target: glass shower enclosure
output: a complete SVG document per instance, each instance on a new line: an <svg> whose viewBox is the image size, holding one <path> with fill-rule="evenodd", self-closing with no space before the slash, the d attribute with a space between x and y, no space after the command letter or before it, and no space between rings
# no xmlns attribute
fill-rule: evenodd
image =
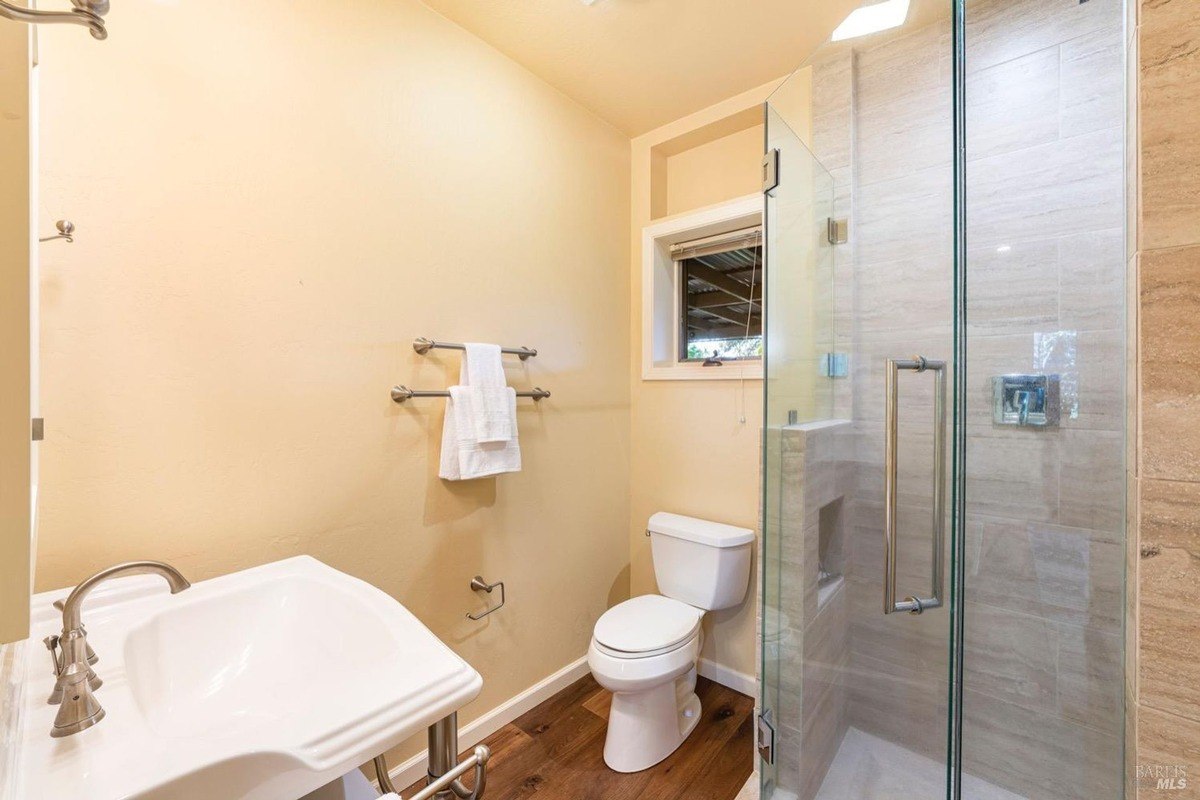
<svg viewBox="0 0 1200 800"><path fill-rule="evenodd" d="M772 94L766 110L766 412L764 430L760 762L761 797L782 800L1114 800L1125 796L1123 688L1125 481L1124 7L1116 0L890 0L863 7L904 6L900 25L827 43Z"/></svg>

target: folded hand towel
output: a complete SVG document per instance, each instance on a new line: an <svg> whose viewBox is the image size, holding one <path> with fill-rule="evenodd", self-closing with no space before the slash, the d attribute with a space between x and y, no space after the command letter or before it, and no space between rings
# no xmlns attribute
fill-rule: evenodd
<svg viewBox="0 0 1200 800"><path fill-rule="evenodd" d="M509 472L518 472L522 468L519 444L516 436L505 442L479 442L475 437L473 425L475 396L468 387L450 386L450 394L443 427L439 477L448 480L466 480ZM510 389L507 396L508 417L513 430L516 431L516 393Z"/></svg>
<svg viewBox="0 0 1200 800"><path fill-rule="evenodd" d="M513 390L507 387L502 360L501 348L495 344L466 343L460 374L460 386L469 387L472 394L472 414L471 423L476 440L481 443L496 442L506 442L515 438L516 428L509 411Z"/></svg>

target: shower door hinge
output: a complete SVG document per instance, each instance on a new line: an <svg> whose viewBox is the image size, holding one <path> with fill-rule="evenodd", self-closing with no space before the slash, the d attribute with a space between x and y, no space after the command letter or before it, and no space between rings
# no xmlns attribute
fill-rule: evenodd
<svg viewBox="0 0 1200 800"><path fill-rule="evenodd" d="M39 442L44 440L44 418L33 418L31 426L32 441Z"/></svg>
<svg viewBox="0 0 1200 800"><path fill-rule="evenodd" d="M831 352L825 354L819 359L820 363L820 375L823 377L836 378L846 378L849 374L848 354L844 353Z"/></svg>
<svg viewBox="0 0 1200 800"><path fill-rule="evenodd" d="M780 151L777 149L770 149L764 156L762 162L762 178L763 192L766 193L776 188L779 184L779 169Z"/></svg>
<svg viewBox="0 0 1200 800"><path fill-rule="evenodd" d="M846 244L848 240L848 219L841 219L827 218L827 236L828 242L832 245Z"/></svg>
<svg viewBox="0 0 1200 800"><path fill-rule="evenodd" d="M767 765L773 765L775 754L775 729L771 722L771 709L765 709L758 715L758 749L760 757Z"/></svg>

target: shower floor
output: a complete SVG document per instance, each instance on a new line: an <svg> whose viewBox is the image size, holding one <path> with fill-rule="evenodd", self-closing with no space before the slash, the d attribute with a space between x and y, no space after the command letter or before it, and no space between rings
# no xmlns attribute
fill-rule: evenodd
<svg viewBox="0 0 1200 800"><path fill-rule="evenodd" d="M944 764L852 727L847 730L815 800L915 800L944 797L946 768ZM973 776L963 774L963 796L976 800L1027 800L1022 796L1008 791Z"/></svg>

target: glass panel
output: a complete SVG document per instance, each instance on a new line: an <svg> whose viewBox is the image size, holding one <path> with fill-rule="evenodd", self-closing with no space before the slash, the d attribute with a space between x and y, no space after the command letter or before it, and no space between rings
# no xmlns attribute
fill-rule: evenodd
<svg viewBox="0 0 1200 800"><path fill-rule="evenodd" d="M833 217L834 190L833 179L773 107L767 107L768 148L779 150L779 186L769 194L766 209L766 226L774 245L767 277L768 302L780 313L768 317L767 335L772 347L768 378L771 392L767 419L778 425L827 419L833 415L833 383L821 373L834 346L833 303L833 248L827 240L827 221Z"/></svg>
<svg viewBox="0 0 1200 800"><path fill-rule="evenodd" d="M767 259L780 266L766 292L767 423L765 453L763 703L778 731L775 764L761 776L765 798L961 798L987 800L1124 797L1125 322L1123 4L1030 0L964 0L966 64L955 63L948 0L871 2L770 98L768 144L781 150L780 186L767 195ZM920 601L921 615L881 614L888 511L894 498L897 603L934 585L940 552L961 605L959 651L951 654L951 609ZM835 219L849 217L849 242L832 247L832 318L825 321L819 254L827 239L814 223L820 195L817 162L830 172ZM937 382L914 354L944 362L954 395L957 476L939 483ZM954 80L960 68L967 120L965 207L956 208L953 165ZM933 545L946 518L936 510L959 485L961 557ZM832 343L816 383L805 359L822 336ZM954 724L949 670L961 659L961 726ZM964 261L955 268L955 226L959 210L966 216ZM955 347L971 360L961 387L955 381ZM968 286L955 319L955 284ZM898 361L892 396L888 359ZM886 19L903 24L865 34ZM886 477L895 466L893 491L885 495Z"/></svg>
<svg viewBox="0 0 1200 800"><path fill-rule="evenodd" d="M793 800L932 800L948 797L950 606L949 446L954 344L955 237L951 1L862 3L873 10L842 28L843 40L826 44L770 97L767 146L780 148L780 183L767 198L766 389L763 699L777 730L775 765L762 771L763 797ZM894 519L895 599L902 611L884 614L887 521ZM821 178L827 172L833 188L832 219L849 221L845 229L820 219ZM896 360L894 416L888 413L889 360ZM887 460L887 431L894 430L893 459ZM828 244L846 229L845 244Z"/></svg>
<svg viewBox="0 0 1200 800"><path fill-rule="evenodd" d="M967 203L967 456L963 772L1004 789L1003 797L1108 800L1123 797L1123 620L1125 500L1125 275L1123 10L1121 2L1046 2L1042 0L966 0ZM996 797L963 779L965 800ZM995 414L996 398L1010 413Z"/></svg>
<svg viewBox="0 0 1200 800"><path fill-rule="evenodd" d="M763 798L771 797L777 788L796 796L802 704L799 655L805 632L793 630L792 620L803 619L805 604L837 588L817 588L820 581L818 535L811 536L814 558L805 560L797 548L803 523L802 488L781 478L797 468L799 426L833 416L833 384L820 373L833 349L833 250L826 237L827 220L833 215L834 189L832 178L774 109L767 107L767 148L779 151L779 186L769 194L766 210L770 266L766 273L767 293L766 337L770 347L765 369L768 392L765 422L764 540L762 670L763 704L777 733L776 764L762 764ZM840 547L840 525L826 521L826 552Z"/></svg>

